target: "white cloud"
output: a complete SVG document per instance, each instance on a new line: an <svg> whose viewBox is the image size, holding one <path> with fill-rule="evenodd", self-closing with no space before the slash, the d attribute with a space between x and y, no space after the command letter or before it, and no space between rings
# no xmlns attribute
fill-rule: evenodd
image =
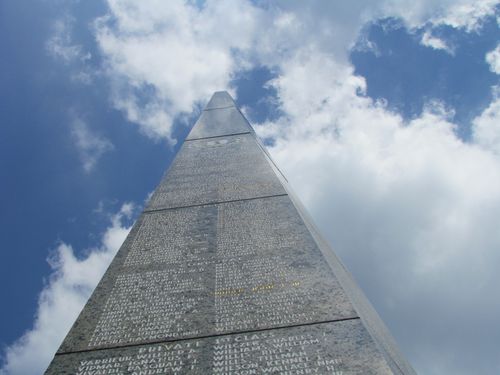
<svg viewBox="0 0 500 375"><path fill-rule="evenodd" d="M123 205L120 211L111 217L111 224L102 235L100 244L97 248L86 249L88 255L83 259L77 258L71 245L61 242L55 250L49 262L52 269L52 273L46 285L39 296L38 307L33 327L4 351L4 365L0 370L0 375L35 375L43 373L85 303L131 228L123 225L123 218L130 218L134 208L132 204L128 203Z"/></svg>
<svg viewBox="0 0 500 375"><path fill-rule="evenodd" d="M500 44L498 44L495 49L487 53L485 58L487 63L489 64L490 68L491 71L497 74L500 74Z"/></svg>
<svg viewBox="0 0 500 375"><path fill-rule="evenodd" d="M71 123L71 134L80 157L84 170L88 173L92 171L100 157L106 152L113 150L114 146L110 141L103 137L93 133L82 119L75 117L74 118Z"/></svg>
<svg viewBox="0 0 500 375"><path fill-rule="evenodd" d="M442 50L452 55L454 54L454 51L444 40L434 36L432 34L430 31L425 31L422 36L421 40L421 44L428 47L438 50Z"/></svg>
<svg viewBox="0 0 500 375"><path fill-rule="evenodd" d="M494 95L495 99L490 104L481 115L474 119L473 124L473 138L475 142L486 150L488 150L496 154L500 157L500 99L497 92L499 87L494 88L495 93Z"/></svg>

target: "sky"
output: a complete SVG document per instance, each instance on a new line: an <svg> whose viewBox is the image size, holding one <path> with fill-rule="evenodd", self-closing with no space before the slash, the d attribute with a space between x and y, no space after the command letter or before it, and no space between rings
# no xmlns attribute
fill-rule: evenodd
<svg viewBox="0 0 500 375"><path fill-rule="evenodd" d="M114 0L0 0L0 292L0 375L37 374L42 373L197 118L213 92L226 89L233 95L321 230L386 323L413 367L421 374L500 374L500 272L500 55L500 0L352 0L348 2L231 0L206 1Z"/></svg>

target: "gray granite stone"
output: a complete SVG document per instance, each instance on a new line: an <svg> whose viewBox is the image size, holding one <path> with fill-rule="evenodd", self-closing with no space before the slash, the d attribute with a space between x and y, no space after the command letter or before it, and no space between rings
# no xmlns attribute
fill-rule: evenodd
<svg viewBox="0 0 500 375"><path fill-rule="evenodd" d="M167 174L163 179L153 195L146 209L150 210L176 207L261 197L281 194L285 194L284 188L269 164L256 141L253 134L245 134L241 135L197 140L185 142Z"/></svg>
<svg viewBox="0 0 500 375"><path fill-rule="evenodd" d="M215 109L220 108L224 108L230 106L235 106L235 104L232 98L227 91L220 91L219 92L215 92L212 97L209 101L205 108L207 110Z"/></svg>
<svg viewBox="0 0 500 375"><path fill-rule="evenodd" d="M253 131L247 121L236 107L233 106L220 109L208 110L203 111L200 117L189 134L187 140L228 135L242 133L249 133Z"/></svg>
<svg viewBox="0 0 500 375"><path fill-rule="evenodd" d="M91 298L78 320L61 347L62 352L119 346L156 341L203 336L358 317L287 195L269 198L152 212L142 216L135 232L130 236Z"/></svg>
<svg viewBox="0 0 500 375"><path fill-rule="evenodd" d="M225 335L173 342L166 342L115 349L57 355L46 375L95 375L182 374L205 375L209 374L242 375L280 374L285 375L314 374L344 375L351 374L380 375L393 373L370 336L358 319L302 326Z"/></svg>

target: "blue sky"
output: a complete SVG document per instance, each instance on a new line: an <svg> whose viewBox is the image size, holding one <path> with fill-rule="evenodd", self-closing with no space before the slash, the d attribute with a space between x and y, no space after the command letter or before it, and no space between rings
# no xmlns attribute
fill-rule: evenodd
<svg viewBox="0 0 500 375"><path fill-rule="evenodd" d="M250 1L189 2L40 0L29 2L0 0L0 182L1 210L0 297L4 303L0 313L1 374L37 374L45 367L147 198L174 157L179 145L213 91L227 89L233 94L312 215L384 319L419 374L500 373L498 317L500 302L494 297L500 278L496 271L500 256L500 109L499 88L500 57L497 1L353 1L348 4Z"/></svg>

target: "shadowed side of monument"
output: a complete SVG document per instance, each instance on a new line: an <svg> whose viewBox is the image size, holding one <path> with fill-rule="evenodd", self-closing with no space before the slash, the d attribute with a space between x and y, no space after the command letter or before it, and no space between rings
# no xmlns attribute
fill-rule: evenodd
<svg viewBox="0 0 500 375"><path fill-rule="evenodd" d="M216 92L211 99L182 146L178 154L58 351L46 374L284 374L414 374L380 320L340 262L317 231L248 123L227 92Z"/></svg>

